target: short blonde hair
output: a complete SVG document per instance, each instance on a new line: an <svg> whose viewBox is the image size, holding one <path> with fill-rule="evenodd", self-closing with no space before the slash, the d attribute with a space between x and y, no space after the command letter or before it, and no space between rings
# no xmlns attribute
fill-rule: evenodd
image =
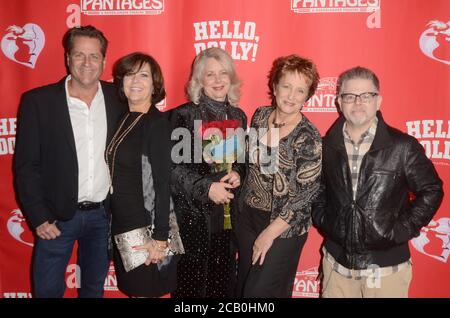
<svg viewBox="0 0 450 318"><path fill-rule="evenodd" d="M215 47L211 47L199 53L194 60L192 67L190 79L187 85L186 89L189 100L196 104L199 103L202 88L201 80L204 70L206 62L208 58L213 58L221 64L226 70L230 78L230 89L227 95L229 103L234 106L237 106L240 98L241 92L240 93L241 82L237 76L234 62L229 54L222 49Z"/></svg>

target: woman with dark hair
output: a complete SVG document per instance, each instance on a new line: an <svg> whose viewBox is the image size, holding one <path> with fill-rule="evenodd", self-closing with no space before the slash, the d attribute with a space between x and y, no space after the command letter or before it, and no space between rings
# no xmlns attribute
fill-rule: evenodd
<svg viewBox="0 0 450 318"><path fill-rule="evenodd" d="M158 297L170 292L176 288L176 270L177 254L184 253L178 230L177 220L170 197L169 183L171 162L170 155L170 127L166 117L154 106L165 98L165 93L163 76L159 65L151 56L137 52L119 59L114 66L114 81L118 87L120 96L128 102L129 110L119 124L118 128L106 150L105 156L110 170L111 182L111 207L112 217L111 228L114 251L114 261L118 288L127 295L137 297Z"/></svg>
<svg viewBox="0 0 450 318"><path fill-rule="evenodd" d="M302 107L314 93L318 85L319 77L316 67L313 62L295 55L277 58L273 64L268 76L269 95L273 105L258 108L252 118L251 127L260 131L255 143L249 142L249 164L246 178L243 184L241 200L242 210L240 214L238 234L239 258L238 295L245 297L291 297L297 265L311 224L311 204L318 191L321 172L321 136L317 129L301 112Z"/></svg>
<svg viewBox="0 0 450 318"><path fill-rule="evenodd" d="M178 288L172 295L178 298L200 298L211 297L220 298L233 296L236 280L236 245L234 233L235 221L235 208L233 199L243 177L244 165L230 162L226 170L217 169L220 164L211 163L205 156L206 146L202 155L196 157L196 144L209 143L205 138L209 127L224 132L220 140L233 140L227 132L246 128L246 114L237 106L240 95L240 82L237 77L234 62L227 52L219 48L209 48L199 53L193 63L191 76L187 86L189 102L171 111L171 120L175 136L177 131L184 132L182 143L187 145L172 171L172 190L176 209L182 217L180 231L186 251L178 265Z"/></svg>

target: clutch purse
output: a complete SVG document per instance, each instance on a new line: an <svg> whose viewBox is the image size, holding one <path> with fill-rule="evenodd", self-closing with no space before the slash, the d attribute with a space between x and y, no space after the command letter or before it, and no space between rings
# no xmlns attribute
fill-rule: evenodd
<svg viewBox="0 0 450 318"><path fill-rule="evenodd" d="M115 242L121 258L125 271L128 272L137 267L145 263L145 261L149 255L148 250L136 250L131 247L143 245L151 241L151 235L152 233L149 227L142 227L123 233L114 235Z"/></svg>
<svg viewBox="0 0 450 318"><path fill-rule="evenodd" d="M114 239L122 261L125 271L128 272L145 263L145 261L149 255L148 250L136 250L131 247L136 246L143 245L152 240L152 226L147 226L132 230L127 232L114 235ZM177 224L175 220L175 216L171 214L170 219L171 230L169 231L168 246L165 252L166 256L162 262L158 262L157 264L159 271L164 266L170 263L173 255L180 254L184 254L184 247L181 241Z"/></svg>

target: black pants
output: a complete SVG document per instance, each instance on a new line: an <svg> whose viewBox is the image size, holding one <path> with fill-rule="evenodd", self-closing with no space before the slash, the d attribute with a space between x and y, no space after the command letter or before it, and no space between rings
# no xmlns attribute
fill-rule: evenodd
<svg viewBox="0 0 450 318"><path fill-rule="evenodd" d="M307 233L290 238L278 238L274 240L273 244L267 253L262 267L258 263L252 266L251 262L254 242L258 236L270 223L270 216L268 212L261 211L245 206L238 227L239 259L239 265L237 295L242 297L251 298L288 298L292 297L292 291L300 255L307 238Z"/></svg>

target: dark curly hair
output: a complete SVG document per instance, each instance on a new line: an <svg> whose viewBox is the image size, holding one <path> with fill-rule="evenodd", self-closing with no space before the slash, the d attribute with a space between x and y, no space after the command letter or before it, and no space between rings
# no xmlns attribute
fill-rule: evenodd
<svg viewBox="0 0 450 318"><path fill-rule="evenodd" d="M151 74L153 82L153 92L151 98L151 105L155 105L165 98L166 94L164 84L164 78L160 67L156 60L150 55L140 52L134 52L121 58L114 64L113 69L114 82L117 86L119 90L119 96L126 101L126 97L124 92L123 81L124 76L132 74L141 69L144 64L149 64L151 70Z"/></svg>

